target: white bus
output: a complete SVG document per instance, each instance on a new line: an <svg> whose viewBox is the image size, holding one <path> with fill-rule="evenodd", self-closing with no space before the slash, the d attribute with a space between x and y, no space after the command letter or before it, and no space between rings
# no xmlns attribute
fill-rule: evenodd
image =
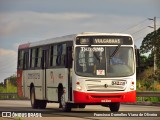
<svg viewBox="0 0 160 120"><path fill-rule="evenodd" d="M136 62L133 37L127 34L91 33L80 33L82 34L77 34L54 38L36 42L19 45L18 52L17 78L18 86L18 94L31 99L32 108L38 108L45 109L47 102L52 102L59 103L59 107L64 111L71 111L71 108L79 107L80 108L85 108L86 105L101 105L107 107L109 107L111 111L118 111L120 107L120 102L136 102ZM117 60L117 54L119 58Z"/></svg>

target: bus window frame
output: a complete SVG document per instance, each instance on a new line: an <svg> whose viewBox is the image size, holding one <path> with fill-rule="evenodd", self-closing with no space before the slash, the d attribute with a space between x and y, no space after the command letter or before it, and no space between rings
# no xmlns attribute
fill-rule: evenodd
<svg viewBox="0 0 160 120"><path fill-rule="evenodd" d="M35 64L35 59L37 58L36 55L36 51L35 54L34 58L33 59L32 57L32 53L33 55L32 50L34 49L41 48L42 52L42 55L43 53L43 49L48 49L49 52L47 53L49 53L48 58L48 62L47 60L48 64L47 69L52 68L68 68L69 64L68 66L69 62L68 64L67 60L68 62L67 58L68 60L67 55L68 57L67 48L69 47L73 47L73 41L65 41L67 42L63 42L51 44L42 46L41 44L41 46L31 47L23 49L18 49L18 54L17 69L19 70L29 70L42 69L42 59L43 55L41 57L41 62L40 66L36 67ZM61 56L63 56L64 63L60 65L52 66L50 65L50 61L51 53L50 55L51 50L51 46L60 45L64 46L62 45L65 44L65 53L64 55L63 50ZM25 69L24 68L24 64L23 66L24 60L24 54L27 50L28 54L28 67ZM23 63L22 62L22 66L20 69L19 65L19 61L20 53L21 52L23 51L23 59L21 59ZM34 66L32 66L32 60L34 59ZM72 57L72 53L68 56ZM71 64L73 60L73 57L71 60ZM73 53L73 48L72 51Z"/></svg>
<svg viewBox="0 0 160 120"><path fill-rule="evenodd" d="M69 47L73 47L73 41L65 41L67 42L63 42L51 44L49 46L49 63L48 67L49 69L52 68L68 68L68 66L67 63L68 65L67 58L68 54L67 53L67 48ZM63 50L61 56L65 56L64 57L64 62L65 60L64 64L57 65L57 63L54 67L53 65L51 66L50 62L51 64L51 47L54 46L58 45L56 46L60 45L61 43L61 45L66 44L65 47L65 54L63 55ZM57 56L58 55L58 51L57 50L57 55L54 55L54 52L53 55L53 56ZM73 57L72 60L73 62Z"/></svg>
<svg viewBox="0 0 160 120"><path fill-rule="evenodd" d="M18 64L17 64L17 68L18 70L23 70L23 62L25 61L23 59L24 59L24 49L20 49L20 50L18 50ZM20 56L21 54L23 54L21 59ZM21 62L22 62L22 65L21 65ZM21 53L21 52L23 52Z"/></svg>

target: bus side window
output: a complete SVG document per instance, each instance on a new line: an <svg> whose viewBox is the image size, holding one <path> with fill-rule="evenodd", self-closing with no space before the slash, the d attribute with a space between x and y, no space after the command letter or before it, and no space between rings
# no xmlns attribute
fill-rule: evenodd
<svg viewBox="0 0 160 120"><path fill-rule="evenodd" d="M66 44L62 44L62 51L61 60L61 64L64 66L66 63Z"/></svg>
<svg viewBox="0 0 160 120"><path fill-rule="evenodd" d="M50 65L48 66L53 66L53 56L54 50L54 46L51 46L50 49Z"/></svg>
<svg viewBox="0 0 160 120"><path fill-rule="evenodd" d="M38 58L39 48L36 48L35 61L35 67L38 67Z"/></svg>
<svg viewBox="0 0 160 120"><path fill-rule="evenodd" d="M53 48L53 55L52 62L52 66L56 66L57 53L57 45L54 45Z"/></svg>
<svg viewBox="0 0 160 120"><path fill-rule="evenodd" d="M62 45L58 45L57 50L57 54L58 52L56 62L57 66L60 66L61 65L61 61L62 49Z"/></svg>
<svg viewBox="0 0 160 120"><path fill-rule="evenodd" d="M65 64L66 68L72 68L72 60L73 62L72 53L72 47L67 47L66 61Z"/></svg>
<svg viewBox="0 0 160 120"><path fill-rule="evenodd" d="M64 66L65 64L66 48L66 44L59 44L57 48L57 52L56 65L59 66Z"/></svg>
<svg viewBox="0 0 160 120"><path fill-rule="evenodd" d="M28 67L29 63L29 52L24 52L23 67L24 68L22 69L27 70L29 66Z"/></svg>
<svg viewBox="0 0 160 120"><path fill-rule="evenodd" d="M31 57L30 61L31 59L30 66L32 68L36 67L35 66L35 55L36 49L34 48L32 49L31 50Z"/></svg>
<svg viewBox="0 0 160 120"><path fill-rule="evenodd" d="M60 44L58 45L52 45L50 48L50 66L64 66L66 61L66 44Z"/></svg>
<svg viewBox="0 0 160 120"><path fill-rule="evenodd" d="M22 50L18 52L18 69L22 69L23 68L23 64L24 60L23 61L24 57L24 51Z"/></svg>
<svg viewBox="0 0 160 120"><path fill-rule="evenodd" d="M35 61L35 67L39 67L37 68L41 67L42 53L42 48L36 48Z"/></svg>
<svg viewBox="0 0 160 120"><path fill-rule="evenodd" d="M51 68L52 66L56 66L56 62L57 52L57 45L52 45L50 48L50 64Z"/></svg>

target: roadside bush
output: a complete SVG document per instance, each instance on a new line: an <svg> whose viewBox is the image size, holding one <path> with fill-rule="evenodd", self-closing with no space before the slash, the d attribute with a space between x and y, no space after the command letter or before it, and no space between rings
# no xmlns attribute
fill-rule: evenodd
<svg viewBox="0 0 160 120"><path fill-rule="evenodd" d="M2 89L4 90L1 92L8 93L16 93L17 91L17 87L13 85L10 83L8 83L7 87Z"/></svg>
<svg viewBox="0 0 160 120"><path fill-rule="evenodd" d="M143 72L139 74L137 78L138 78L137 83L137 90L140 91L152 90L153 89L153 85L152 85L154 80L153 77L153 68L149 68L143 71Z"/></svg>

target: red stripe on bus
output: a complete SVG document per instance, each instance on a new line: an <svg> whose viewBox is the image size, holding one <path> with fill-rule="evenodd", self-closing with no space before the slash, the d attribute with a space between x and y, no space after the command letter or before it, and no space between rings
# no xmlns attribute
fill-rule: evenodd
<svg viewBox="0 0 160 120"><path fill-rule="evenodd" d="M95 103L110 102L136 102L136 91L125 92L121 93L88 93L76 91L73 91L74 95L74 103Z"/></svg>

